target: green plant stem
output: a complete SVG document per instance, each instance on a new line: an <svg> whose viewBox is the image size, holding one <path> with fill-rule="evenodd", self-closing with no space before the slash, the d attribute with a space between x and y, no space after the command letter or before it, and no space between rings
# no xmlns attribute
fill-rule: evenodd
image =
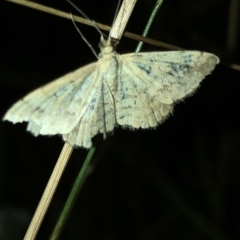
<svg viewBox="0 0 240 240"><path fill-rule="evenodd" d="M71 210L78 195L79 191L80 190L83 178L89 164L92 158L96 148L94 144L90 149L89 151L78 175L71 191L63 209L61 214L55 227L50 238L50 240L55 240L59 237L64 225L65 224Z"/></svg>
<svg viewBox="0 0 240 240"><path fill-rule="evenodd" d="M150 29L154 19L157 13L163 2L163 0L157 0L155 5L151 14L144 30L142 34L143 37L146 37ZM140 52L141 49L143 45L143 43L141 40L138 44L136 49L135 52Z"/></svg>

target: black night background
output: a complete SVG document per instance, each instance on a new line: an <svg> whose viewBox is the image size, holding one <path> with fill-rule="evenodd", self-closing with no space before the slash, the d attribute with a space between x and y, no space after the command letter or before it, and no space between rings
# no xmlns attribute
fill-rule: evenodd
<svg viewBox="0 0 240 240"><path fill-rule="evenodd" d="M227 240L240 239L240 188L240 71L230 69L220 63L211 75L207 76L195 94L176 105L172 116L155 130L144 130L133 131L119 127L104 141L100 140L83 186L60 239L79 240L120 240L124 239L153 240L165 239L172 240ZM5 1L0 1L0 114L1 118L10 106L26 94L35 89L67 73L96 60L94 55L78 34L71 21L46 13ZM41 136L36 138L26 131L26 124L14 124L7 122L0 122L0 240L21 240L24 235L64 143L60 136L49 137ZM240 64L240 46L239 41L240 21L234 20L234 14L240 17L240 2L233 0L165 0L156 17L148 37L190 50L199 50L214 53L222 60ZM73 153L36 239L48 239L87 153L86 149L76 148ZM75 0L75 4L85 12L90 18L107 25L111 25L115 12L117 1L97 0ZM141 35L156 0L138 0L125 30ZM67 12L78 13L64 0L40 0L36 2ZM99 34L93 27L78 24L78 26L98 52ZM134 52L137 42L123 37L117 49L119 53ZM142 51L159 51L167 50L144 44Z"/></svg>

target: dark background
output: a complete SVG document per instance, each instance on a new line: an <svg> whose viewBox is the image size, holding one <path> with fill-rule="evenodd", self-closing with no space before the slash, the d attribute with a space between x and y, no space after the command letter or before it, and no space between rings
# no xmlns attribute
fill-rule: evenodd
<svg viewBox="0 0 240 240"><path fill-rule="evenodd" d="M106 239L154 239L196 239L240 239L240 196L239 191L240 175L240 72L226 67L220 64L203 82L196 94L177 105L173 115L155 130L135 131L117 128L107 140L100 143L92 161L89 173L78 199L60 239L77 240ZM1 118L13 103L30 91L79 67L96 60L94 56L73 27L71 21L9 2L0 1L0 112ZM63 145L61 137L34 137L25 130L26 124L14 124L7 122L0 122L0 240L22 239ZM231 1L223 0L165 0L156 18L148 37L187 49L193 49L211 52L219 56L221 60L240 63L240 45L236 38L239 31L238 21L229 21L236 7L231 8ZM86 154L86 150L78 148L74 152L67 167L39 233L37 239L48 239ZM118 1L96 0L75 0L76 4L94 20L102 23L111 25ZM125 30L141 34L156 0L139 0ZM100 38L96 30L78 23L79 27L96 49ZM68 12L77 13L66 1L45 1L37 2ZM118 47L118 53L134 52L137 42L123 38ZM142 51L158 51L162 49L145 44ZM235 42L231 42L230 29L235 28Z"/></svg>

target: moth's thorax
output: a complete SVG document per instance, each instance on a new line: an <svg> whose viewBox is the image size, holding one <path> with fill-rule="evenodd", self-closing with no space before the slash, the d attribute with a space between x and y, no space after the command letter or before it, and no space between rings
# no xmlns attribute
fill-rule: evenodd
<svg viewBox="0 0 240 240"><path fill-rule="evenodd" d="M117 83L119 72L121 68L121 62L119 56L120 55L116 53L114 49L106 39L104 42L101 42L101 46L100 48L101 52L99 55L98 65L99 71L99 78L106 84L113 94L115 94L117 89Z"/></svg>
<svg viewBox="0 0 240 240"><path fill-rule="evenodd" d="M99 44L100 51L99 58L104 58L108 57L107 58L112 56L116 54L116 53L113 47L110 39L109 38L107 39L103 39L105 38L101 37L101 40Z"/></svg>
<svg viewBox="0 0 240 240"><path fill-rule="evenodd" d="M112 46L109 46L102 48L101 51L102 56L110 54L114 52L115 52Z"/></svg>

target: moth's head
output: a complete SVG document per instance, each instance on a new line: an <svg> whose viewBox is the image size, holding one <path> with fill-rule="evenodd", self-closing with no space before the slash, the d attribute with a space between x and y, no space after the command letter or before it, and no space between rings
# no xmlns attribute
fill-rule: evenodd
<svg viewBox="0 0 240 240"><path fill-rule="evenodd" d="M100 57L109 53L113 52L114 50L114 49L111 42L110 38L104 39L103 35L102 37L101 35L100 44L99 42L100 53Z"/></svg>

